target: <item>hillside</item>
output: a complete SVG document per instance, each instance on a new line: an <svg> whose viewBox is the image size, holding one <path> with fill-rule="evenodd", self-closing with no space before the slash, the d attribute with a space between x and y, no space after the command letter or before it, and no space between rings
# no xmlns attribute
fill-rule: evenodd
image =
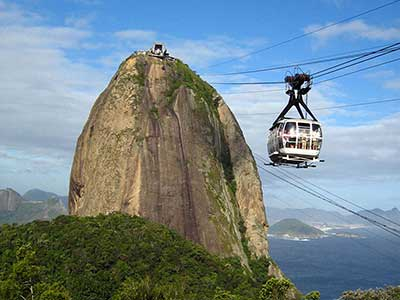
<svg viewBox="0 0 400 300"><path fill-rule="evenodd" d="M317 224L328 224L343 225L349 222L344 215L336 211L330 211L321 209L311 208L304 208L300 209L296 208L285 208L267 207L267 213L270 223L273 224L284 219L296 219L300 221L310 225Z"/></svg>
<svg viewBox="0 0 400 300"><path fill-rule="evenodd" d="M237 258L223 259L210 254L202 247L186 240L164 226L151 222L139 217L132 217L120 214L112 214L107 216L101 215L94 217L61 216L52 221L38 221L20 226L2 225L0 233L0 299L17 300L23 296L30 299L30 286L35 292L35 300L41 295L47 295L51 299L97 300L108 299L222 299L258 299L258 294L262 285L268 278L267 271L271 261L265 258L249 261L253 274L243 267ZM159 298L133 298L134 290L143 292L164 294ZM129 298L120 297L125 293L131 294Z"/></svg>
<svg viewBox="0 0 400 300"><path fill-rule="evenodd" d="M60 197L56 194L51 192L47 192L39 189L31 189L24 193L23 197L25 200L32 201L43 201L52 198L56 198Z"/></svg>
<svg viewBox="0 0 400 300"><path fill-rule="evenodd" d="M306 224L296 219L283 219L270 227L269 232L271 235L278 236L284 236L302 238L317 238L325 235L324 232L316 228Z"/></svg>
<svg viewBox="0 0 400 300"><path fill-rule="evenodd" d="M0 212L0 224L9 224L16 223L21 224L30 222L34 220L49 220L63 214L68 214L61 200L55 198L43 201L39 201L35 202L31 201L25 201L20 203L17 208L13 211Z"/></svg>
<svg viewBox="0 0 400 300"><path fill-rule="evenodd" d="M49 199L54 198L60 199L63 205L67 210L68 206L68 196L61 196L55 193L46 191L39 189L34 188L36 189L31 189L26 192L23 196L24 199L28 201L44 201Z"/></svg>

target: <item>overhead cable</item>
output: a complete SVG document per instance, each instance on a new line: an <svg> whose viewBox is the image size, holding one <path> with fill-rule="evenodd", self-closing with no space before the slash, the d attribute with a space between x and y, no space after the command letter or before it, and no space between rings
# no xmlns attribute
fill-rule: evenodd
<svg viewBox="0 0 400 300"><path fill-rule="evenodd" d="M341 63L311 74L312 78L318 78L354 66L377 58L400 50L400 47L394 47L393 45L399 45L400 42L393 44L390 48L386 47L383 49L377 50L345 62ZM285 84L285 81L258 81L254 82L212 82L209 84L218 85L260 85L281 84ZM347 74L350 74L356 73L368 69L367 67L362 69ZM373 54L377 55L360 60L362 61L356 61L362 58ZM384 64L378 64L368 68L376 67ZM334 77L333 79L340 78L338 77ZM390 61L386 63L393 62ZM353 62L350 64L348 63Z"/></svg>
<svg viewBox="0 0 400 300"><path fill-rule="evenodd" d="M380 104L385 103L396 102L400 101L400 98L390 98L392 99L376 100L377 101L364 102L349 104L340 105L327 107L318 108L314 108L313 111L318 110L327 110L344 108L349 107L365 106L369 105ZM279 113L280 112L272 112L266 113L260 112L257 112L253 113L238 113L234 115L242 115L240 116L249 115L275 115Z"/></svg>
<svg viewBox="0 0 400 300"><path fill-rule="evenodd" d="M371 214L384 220L392 224L400 227L400 223L399 223L373 211L366 208L352 201L346 199L332 192L328 191L328 190L317 185L303 178L284 169L280 169L279 171L284 173L287 175L297 179L306 183L330 195L339 199L356 207L363 210L367 213Z"/></svg>
<svg viewBox="0 0 400 300"><path fill-rule="evenodd" d="M362 12L355 15L351 16L330 24L326 25L314 30L306 32L283 41L274 44L248 53L243 55L238 56L218 63L213 64L207 67L207 69L222 65L248 57L252 55L260 53L280 46L302 38L319 32L335 26L340 24L345 23L360 17L371 13L384 8L395 4L400 2L400 0L395 0Z"/></svg>
<svg viewBox="0 0 400 300"><path fill-rule="evenodd" d="M353 210L348 208L341 204L340 204L333 200L317 192L311 190L298 184L294 183L287 179L268 170L259 164L256 165L265 172L285 182L294 187L328 203L348 212L358 216L363 219L372 224L399 238L400 238L400 231L397 230L385 224L379 222L375 220L360 214Z"/></svg>
<svg viewBox="0 0 400 300"><path fill-rule="evenodd" d="M297 62L288 63L284 65L274 65L258 69L241 71L225 73L209 74L204 74L201 76L228 76L246 74L256 73L284 69L301 66L317 64L334 61L346 59L360 56L372 52L370 51L366 52L364 51L369 50L390 46L386 44L384 45L355 50L344 52L339 53L339 54L324 56L312 59L305 60ZM354 54L348 54L352 52Z"/></svg>
<svg viewBox="0 0 400 300"><path fill-rule="evenodd" d="M314 85L319 84L330 81L340 78L350 75L367 70L381 66L395 62L400 60L400 56L399 58L394 59L377 64L373 65L363 68L337 76L327 79L316 82Z"/></svg>
<svg viewBox="0 0 400 300"><path fill-rule="evenodd" d="M311 74L313 78L313 79L328 75L329 74L339 71L343 69L348 68L361 63L386 55L400 50L400 47L394 47L396 48L391 47L390 49L386 49L381 51L375 51L350 60L330 67ZM378 53L380 53L371 57L367 56ZM358 60L364 57L368 57L359 61ZM396 45L399 45L400 43L396 43ZM352 63L350 65L350 62L354 62Z"/></svg>

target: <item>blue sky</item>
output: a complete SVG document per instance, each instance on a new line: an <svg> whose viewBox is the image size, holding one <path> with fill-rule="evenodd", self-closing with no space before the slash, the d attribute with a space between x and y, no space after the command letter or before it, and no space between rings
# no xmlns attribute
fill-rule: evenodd
<svg viewBox="0 0 400 300"><path fill-rule="evenodd" d="M19 1L0 0L0 142L0 188L11 187L22 193L34 187L62 194L68 191L69 174L76 141L95 99L105 87L122 60L136 50L149 48L154 41L165 42L172 55L179 57L210 82L217 81L212 73L252 69L393 43L400 40L400 3L274 49L227 64L212 68L207 66L268 46L387 2L383 1L317 0L304 2L292 1L164 1L146 2L86 0L48 1L33 0ZM364 206L388 208L400 205L397 193L400 176L400 116L399 101L387 104L315 112L324 125L325 140L321 154L327 161L316 169L292 171ZM310 106L314 108L400 97L399 61L392 64L312 87L309 98ZM279 112L287 101L282 86L216 86L237 117L253 152L265 155L266 133L275 115L245 115L257 112ZM310 207L309 200L316 207L329 208L261 173L267 206L287 206L278 199L291 202L294 207ZM282 80L286 70L217 79L221 81ZM305 66L304 70L313 72L328 66L322 65ZM395 52L370 64L400 57ZM283 91L241 94L246 91L278 89Z"/></svg>

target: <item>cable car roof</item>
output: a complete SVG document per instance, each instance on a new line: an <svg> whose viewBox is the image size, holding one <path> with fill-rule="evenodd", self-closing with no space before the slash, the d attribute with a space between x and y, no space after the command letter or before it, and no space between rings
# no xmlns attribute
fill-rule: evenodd
<svg viewBox="0 0 400 300"><path fill-rule="evenodd" d="M321 123L319 121L315 121L310 119L294 118L285 117L285 118L279 120L269 129L271 130L278 126L278 125L282 124L286 122L296 122L301 123L316 124L320 126L321 126Z"/></svg>
<svg viewBox="0 0 400 300"><path fill-rule="evenodd" d="M299 122L315 124L320 124L320 122L318 121L313 120L309 119L296 118L292 118L286 117L285 118L278 121L278 123L282 123L286 121L290 121Z"/></svg>

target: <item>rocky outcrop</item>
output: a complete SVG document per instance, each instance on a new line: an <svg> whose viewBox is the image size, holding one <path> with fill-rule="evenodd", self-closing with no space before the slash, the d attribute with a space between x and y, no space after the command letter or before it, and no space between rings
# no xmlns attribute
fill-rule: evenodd
<svg viewBox="0 0 400 300"><path fill-rule="evenodd" d="M177 230L187 238L203 245L211 252L224 256L238 255L246 265L249 256L268 256L268 246L266 238L267 225L260 181L254 159L237 122L228 107L212 87L203 81L179 60L165 60L136 53L123 62L107 87L96 101L77 143L70 179L69 208L71 215L94 215L117 211L145 217Z"/></svg>
<svg viewBox="0 0 400 300"><path fill-rule="evenodd" d="M5 188L7 189L0 189L0 212L11 212L15 211L18 207L24 200L17 192L10 188Z"/></svg>

